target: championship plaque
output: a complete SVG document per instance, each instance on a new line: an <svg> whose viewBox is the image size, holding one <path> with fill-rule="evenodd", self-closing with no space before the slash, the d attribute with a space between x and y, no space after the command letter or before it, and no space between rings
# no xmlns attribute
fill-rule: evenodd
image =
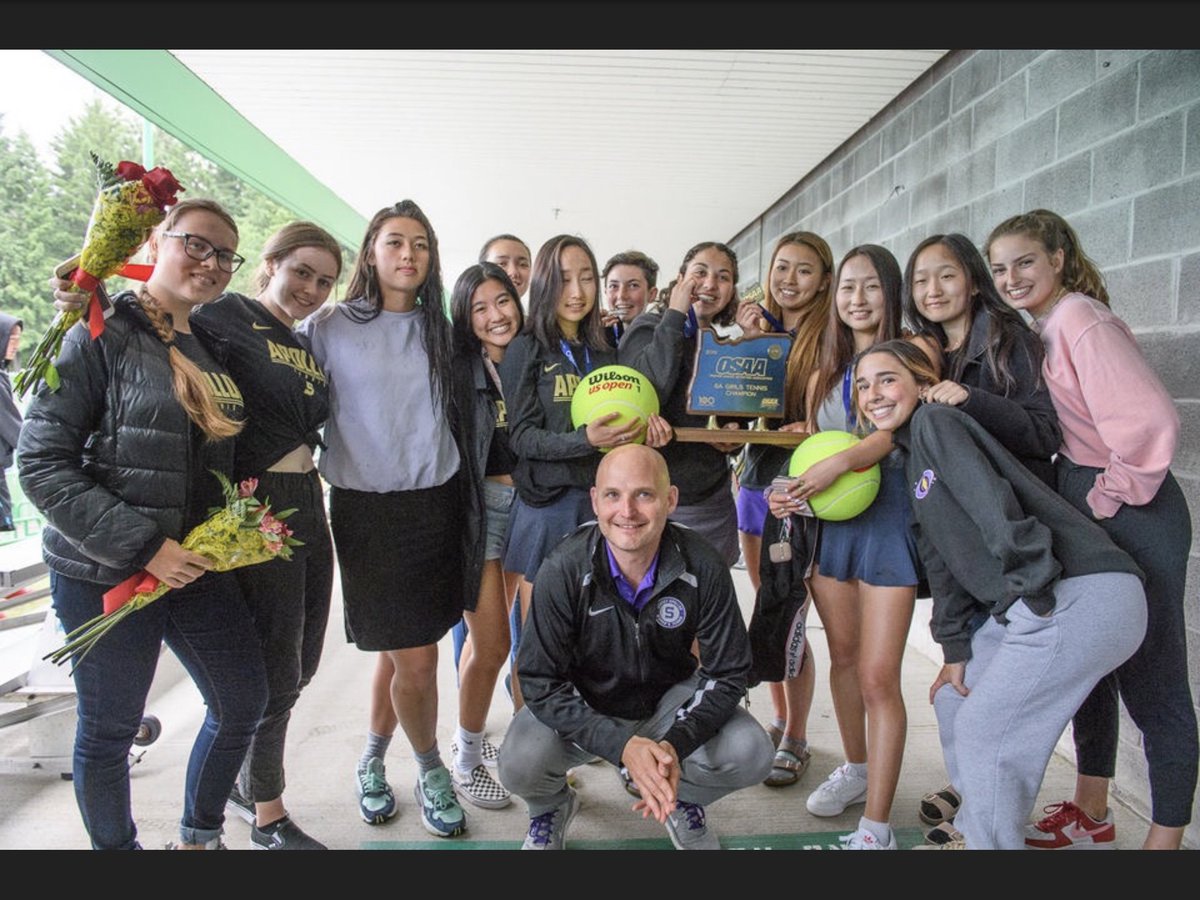
<svg viewBox="0 0 1200 900"><path fill-rule="evenodd" d="M689 442L758 443L795 447L806 437L807 433L767 430L767 420L783 418L787 360L792 340L788 334L770 334L738 340L724 339L710 328L699 330L694 369L687 396L687 413L709 417L708 428L674 428L676 440ZM754 427L735 431L718 428L717 416L746 418L754 421Z"/></svg>

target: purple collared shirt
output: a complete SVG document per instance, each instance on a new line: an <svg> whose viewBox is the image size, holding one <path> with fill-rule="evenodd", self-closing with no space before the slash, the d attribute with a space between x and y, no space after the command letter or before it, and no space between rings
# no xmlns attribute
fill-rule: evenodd
<svg viewBox="0 0 1200 900"><path fill-rule="evenodd" d="M618 591L622 598L639 612L648 602L654 583L659 557L657 552L652 562L644 577L635 589L627 580L621 571L611 549L606 541L605 546L611 573Z"/></svg>

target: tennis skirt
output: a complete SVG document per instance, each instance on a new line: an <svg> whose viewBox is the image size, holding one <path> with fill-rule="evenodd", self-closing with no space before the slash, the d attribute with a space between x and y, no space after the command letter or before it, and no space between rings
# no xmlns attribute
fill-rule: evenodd
<svg viewBox="0 0 1200 900"><path fill-rule="evenodd" d="M335 544L341 581L347 639L363 650L375 651L403 649L436 644L461 617L464 606L462 531L465 517L460 505L459 474L442 485L426 489L377 493L330 487L330 526Z"/></svg>
<svg viewBox="0 0 1200 900"><path fill-rule="evenodd" d="M671 516L671 520L690 528L706 539L718 553L727 566L732 566L739 557L738 519L734 496L730 487L724 486L706 499L694 504L678 506Z"/></svg>
<svg viewBox="0 0 1200 900"><path fill-rule="evenodd" d="M589 491L584 488L566 488L561 496L546 506L534 507L527 504L518 493L513 505L509 523L508 537L502 565L505 571L519 573L532 584L543 560L550 550L581 524L594 518Z"/></svg>
<svg viewBox="0 0 1200 900"><path fill-rule="evenodd" d="M917 585L920 579L920 565L915 539L909 525L911 513L904 470L898 466L882 464L880 489L876 498L864 512L853 518L842 522L826 521L821 523L818 553L819 568L822 575L841 581L859 580L875 586L904 586Z"/></svg>

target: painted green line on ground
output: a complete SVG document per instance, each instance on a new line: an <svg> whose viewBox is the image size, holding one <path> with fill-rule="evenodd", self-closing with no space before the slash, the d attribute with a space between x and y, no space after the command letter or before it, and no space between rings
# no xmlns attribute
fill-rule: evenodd
<svg viewBox="0 0 1200 900"><path fill-rule="evenodd" d="M828 832L751 835L721 837L722 848L728 850L840 850L839 837L847 833L845 830ZM475 841L468 839L450 839L423 841L366 841L359 846L363 850L515 850L520 848L522 841ZM666 837L658 839L577 840L568 838L568 850L672 850L671 841ZM924 841L924 833L919 829L894 829L899 849L909 849Z"/></svg>

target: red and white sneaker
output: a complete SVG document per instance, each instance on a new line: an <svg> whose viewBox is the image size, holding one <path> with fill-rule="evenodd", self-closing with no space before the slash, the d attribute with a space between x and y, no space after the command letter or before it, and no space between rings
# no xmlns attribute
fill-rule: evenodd
<svg viewBox="0 0 1200 900"><path fill-rule="evenodd" d="M1098 821L1091 818L1072 802L1066 801L1044 807L1044 812L1048 814L1035 824L1027 825L1025 831L1025 844L1028 849L1052 850L1067 849L1087 850L1098 849L1115 849L1115 827L1110 810L1106 810L1105 818Z"/></svg>

